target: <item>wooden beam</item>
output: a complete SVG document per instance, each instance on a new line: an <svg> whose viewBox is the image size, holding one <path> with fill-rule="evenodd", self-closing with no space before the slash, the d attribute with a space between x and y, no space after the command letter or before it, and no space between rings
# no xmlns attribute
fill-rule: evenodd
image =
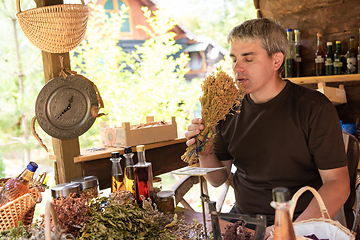
<svg viewBox="0 0 360 240"><path fill-rule="evenodd" d="M69 140L62 140L53 138L52 140L54 153L56 157L55 168L55 178L56 184L62 183L69 182L74 178L82 176L82 168L81 163L74 163L73 157L80 155L79 139L77 138ZM60 61L60 57L63 57L63 67L70 70L70 60L69 53L63 53L59 54L42 51L43 66L44 72L45 83L58 76L61 70L62 70ZM63 4L63 0L36 0L37 7L49 6L52 5Z"/></svg>

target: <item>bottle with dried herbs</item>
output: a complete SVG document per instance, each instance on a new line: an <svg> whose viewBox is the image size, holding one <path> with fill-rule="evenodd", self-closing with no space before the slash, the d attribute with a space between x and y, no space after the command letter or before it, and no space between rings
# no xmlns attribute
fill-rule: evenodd
<svg viewBox="0 0 360 240"><path fill-rule="evenodd" d="M280 187L273 189L273 202L270 204L275 208L274 235L274 240L296 240L296 236L294 230L292 220L290 217L290 205L291 207L290 198L290 194L288 189L283 187Z"/></svg>
<svg viewBox="0 0 360 240"><path fill-rule="evenodd" d="M145 153L145 146L143 145L137 145L136 148L138 160L138 163L134 165L134 169L137 194L136 192L136 200L138 204L142 205L143 200L148 199L148 198L153 199L153 178L152 165L150 162L146 162Z"/></svg>
<svg viewBox="0 0 360 240"><path fill-rule="evenodd" d="M111 188L111 192L114 192L120 190L125 190L125 186L123 176L123 172L120 163L121 158L119 152L113 152L112 151L110 160L112 161L112 175Z"/></svg>
<svg viewBox="0 0 360 240"><path fill-rule="evenodd" d="M9 179L5 184L2 189L0 193L0 206L2 206L7 203L12 201L23 195L27 194L29 191L29 183L38 167L38 165L34 162L30 162L20 175L18 177Z"/></svg>
<svg viewBox="0 0 360 240"><path fill-rule="evenodd" d="M135 198L136 192L135 177L134 168L133 157L132 148L130 147L125 147L123 156L125 157L125 166L124 177L125 187L127 191L130 191L133 197L134 198Z"/></svg>

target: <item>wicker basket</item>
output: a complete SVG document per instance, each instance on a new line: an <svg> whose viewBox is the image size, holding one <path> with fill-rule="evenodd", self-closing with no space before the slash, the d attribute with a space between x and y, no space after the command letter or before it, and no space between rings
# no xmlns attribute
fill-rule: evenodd
<svg viewBox="0 0 360 240"><path fill-rule="evenodd" d="M17 15L21 28L26 36L35 46L44 51L52 53L63 53L71 51L79 45L84 38L86 30L89 13L89 7L84 4L84 0L81 0L83 4L63 4L41 7L21 12L20 5L20 0L17 0Z"/></svg>
<svg viewBox="0 0 360 240"><path fill-rule="evenodd" d="M28 225L32 223L36 203L40 203L42 199L41 194L36 188L31 188L30 192L18 198L17 199L6 204L0 208L0 230L2 231L7 229L11 227L18 227L18 221L22 221L24 225Z"/></svg>
<svg viewBox="0 0 360 240"><path fill-rule="evenodd" d="M308 190L312 192L314 196L318 203L322 217L320 218L316 218L295 222L294 225L295 234L301 236L315 234L319 239L340 240L355 240L355 234L353 233L339 222L331 219L327 209L319 193L312 187L307 186L300 189L293 195L292 200L293 204L290 210L291 218L292 218L296 205L298 199L304 192Z"/></svg>

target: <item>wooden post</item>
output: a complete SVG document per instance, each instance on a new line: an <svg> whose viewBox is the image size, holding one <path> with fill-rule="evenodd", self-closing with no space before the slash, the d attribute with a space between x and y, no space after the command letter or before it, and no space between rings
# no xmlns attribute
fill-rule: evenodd
<svg viewBox="0 0 360 240"><path fill-rule="evenodd" d="M56 184L68 182L75 178L83 175L81 163L74 163L74 157L81 155L80 154L80 147L78 138L67 140L62 140L54 138L52 140L54 154L56 157L56 161L54 166L55 176L55 180ZM43 67L44 71L45 83L54 78L58 76L61 70L60 57L63 57L63 66L67 69L71 69L70 64L70 60L69 53L63 53L59 54L42 51ZM63 4L63 0L36 0L37 7L49 6L52 5Z"/></svg>

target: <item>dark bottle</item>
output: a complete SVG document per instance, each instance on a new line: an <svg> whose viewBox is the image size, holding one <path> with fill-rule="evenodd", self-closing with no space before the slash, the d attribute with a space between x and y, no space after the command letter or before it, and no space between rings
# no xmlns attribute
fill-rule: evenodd
<svg viewBox="0 0 360 240"><path fill-rule="evenodd" d="M296 74L295 76L297 77L301 77L301 52L300 35L300 31L298 30L294 30L295 38L295 56L294 60L295 64Z"/></svg>
<svg viewBox="0 0 360 240"><path fill-rule="evenodd" d="M294 59L294 51L293 34L292 29L287 29L288 47L288 48L285 60L285 76L286 78L290 78L293 77Z"/></svg>
<svg viewBox="0 0 360 240"><path fill-rule="evenodd" d="M154 195L153 186L153 178L152 165L150 162L146 162L145 153L145 146L143 145L137 145L136 148L138 160L138 163L134 165L135 180L137 193L136 194L136 200L138 204L142 205L143 200L148 199L148 198L153 199L153 193Z"/></svg>
<svg viewBox="0 0 360 240"><path fill-rule="evenodd" d="M125 164L124 178L125 186L126 190L131 192L132 195L135 200L136 197L136 192L135 177L134 168L133 157L132 148L130 147L125 147L124 150Z"/></svg>
<svg viewBox="0 0 360 240"><path fill-rule="evenodd" d="M111 156L110 160L112 161L112 171L111 188L111 192L114 192L122 190L126 190L125 187L123 176L123 172L120 163L121 158L119 152L111 152Z"/></svg>
<svg viewBox="0 0 360 240"><path fill-rule="evenodd" d="M325 63L325 53L323 49L322 38L322 34L318 33L317 36L317 49L315 53L315 74L316 76L320 76L324 75Z"/></svg>
<svg viewBox="0 0 360 240"><path fill-rule="evenodd" d="M34 162L30 162L20 175L18 177L7 180L0 193L0 206L2 206L9 202L10 202L28 193L29 191L29 183L38 167L38 165Z"/></svg>
<svg viewBox="0 0 360 240"><path fill-rule="evenodd" d="M346 54L346 58L347 68L346 73L349 74L353 74L357 73L357 55L355 47L355 41L353 36L351 37L350 38L350 46Z"/></svg>
<svg viewBox="0 0 360 240"><path fill-rule="evenodd" d="M341 41L336 41L336 50L334 54L334 60L333 65L334 75L340 75L342 72L343 62L342 62L341 45Z"/></svg>
<svg viewBox="0 0 360 240"><path fill-rule="evenodd" d="M333 75L333 57L332 46L332 42L327 42L327 51L325 57L325 69L326 75Z"/></svg>
<svg viewBox="0 0 360 240"><path fill-rule="evenodd" d="M273 200L272 205L275 209L274 234L274 240L296 240L296 236L294 230L292 220L290 217L290 205L291 207L289 189L282 187L277 188L273 189Z"/></svg>

